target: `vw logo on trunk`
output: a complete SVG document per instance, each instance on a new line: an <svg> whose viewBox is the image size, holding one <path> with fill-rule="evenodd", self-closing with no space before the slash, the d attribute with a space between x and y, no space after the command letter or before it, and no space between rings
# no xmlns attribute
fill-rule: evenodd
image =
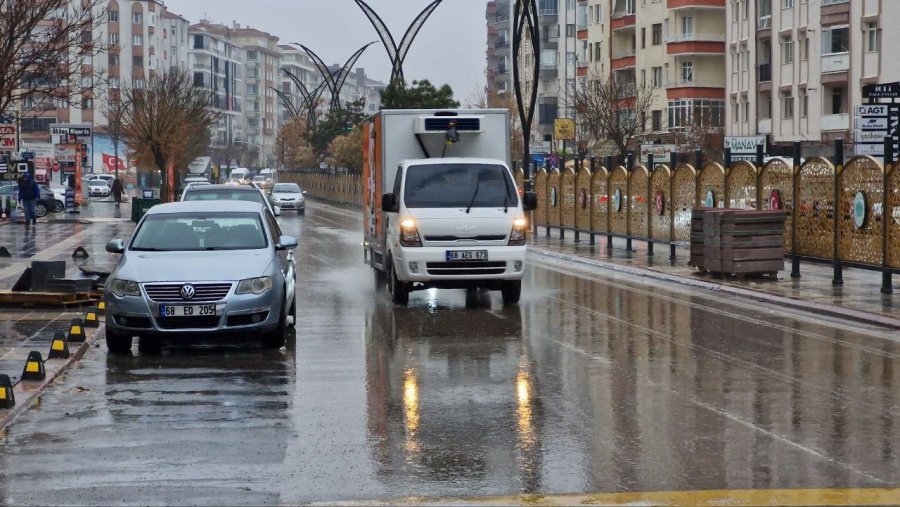
<svg viewBox="0 0 900 507"><path fill-rule="evenodd" d="M180 294L183 299L188 300L192 299L195 295L195 287L189 284L185 284L180 290Z"/></svg>

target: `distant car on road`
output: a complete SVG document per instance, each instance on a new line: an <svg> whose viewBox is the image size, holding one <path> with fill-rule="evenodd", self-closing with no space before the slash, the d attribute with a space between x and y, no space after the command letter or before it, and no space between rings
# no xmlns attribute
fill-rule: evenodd
<svg viewBox="0 0 900 507"><path fill-rule="evenodd" d="M115 179L115 176L111 174L94 174L89 177L88 181L89 185L92 181L100 180L107 184L111 188L112 185Z"/></svg>
<svg viewBox="0 0 900 507"><path fill-rule="evenodd" d="M211 185L189 186L183 191L180 201L196 201L200 200L205 201L223 200L232 201L245 201L256 202L265 205L274 216L280 216L280 208L274 205L260 189L253 185L243 186L238 186L227 184L222 185Z"/></svg>
<svg viewBox="0 0 900 507"><path fill-rule="evenodd" d="M111 188L104 179L98 179L92 179L88 181L89 195L92 197L108 197L111 192Z"/></svg>
<svg viewBox="0 0 900 507"><path fill-rule="evenodd" d="M259 336L264 347L277 348L284 345L287 317L296 315L295 288L295 265L292 251L298 244L294 237L283 235L276 220L267 207L255 202L232 202L226 210L216 201L164 203L149 209L128 242L121 239L111 240L106 246L107 252L123 254L105 285L107 348L113 353L128 353L135 335L153 344L162 338L196 337L205 338L218 334L232 334L244 337Z"/></svg>
<svg viewBox="0 0 900 507"><path fill-rule="evenodd" d="M270 196L274 204L278 206L281 210L296 209L299 214L305 214L305 196L299 185L295 183L276 183L272 188Z"/></svg>

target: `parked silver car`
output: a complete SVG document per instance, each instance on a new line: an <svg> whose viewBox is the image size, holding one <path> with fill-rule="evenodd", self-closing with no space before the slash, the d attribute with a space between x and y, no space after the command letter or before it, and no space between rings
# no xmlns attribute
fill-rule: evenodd
<svg viewBox="0 0 900 507"><path fill-rule="evenodd" d="M215 334L238 334L246 337L259 336L266 347L277 348L284 345L287 317L295 317L295 264L292 250L297 247L297 239L282 234L273 214L260 203L241 201L229 202L227 207L220 201L193 201L155 205L146 214L127 243L118 238L105 245L108 252L123 254L106 283L106 339L109 352L122 353L130 351L133 335L154 345L163 337L205 337Z"/></svg>

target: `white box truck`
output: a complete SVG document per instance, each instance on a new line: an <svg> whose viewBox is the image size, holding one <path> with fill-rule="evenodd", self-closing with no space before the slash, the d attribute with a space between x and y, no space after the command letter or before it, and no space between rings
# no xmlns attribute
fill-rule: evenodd
<svg viewBox="0 0 900 507"><path fill-rule="evenodd" d="M509 167L509 130L508 111L503 109L473 109L469 110L382 110L365 122L363 131L364 223L364 258L375 270L377 280L386 280L393 302L406 305L411 291L433 288L501 290L504 304L517 304L525 268L527 223L525 212L536 208L536 195L519 191Z"/></svg>

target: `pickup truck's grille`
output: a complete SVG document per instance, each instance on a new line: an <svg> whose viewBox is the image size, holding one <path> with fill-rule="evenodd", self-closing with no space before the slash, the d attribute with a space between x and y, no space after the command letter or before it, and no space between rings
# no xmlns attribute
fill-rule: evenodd
<svg viewBox="0 0 900 507"><path fill-rule="evenodd" d="M456 276L477 275L500 274L504 273L506 268L506 262L502 261L463 261L459 262L429 262L425 264L429 275L447 275Z"/></svg>
<svg viewBox="0 0 900 507"><path fill-rule="evenodd" d="M479 235L468 237L464 237L448 235L426 235L424 240L432 242L444 242L467 241L501 241L506 239L506 235Z"/></svg>
<svg viewBox="0 0 900 507"><path fill-rule="evenodd" d="M195 296L188 301L194 303L213 302L222 300L227 296L232 286L232 282L224 282L220 283L198 283L192 284L195 290ZM174 284L145 284L144 288L151 300L158 302L183 302L187 301L181 295L181 290L185 283L176 283Z"/></svg>

